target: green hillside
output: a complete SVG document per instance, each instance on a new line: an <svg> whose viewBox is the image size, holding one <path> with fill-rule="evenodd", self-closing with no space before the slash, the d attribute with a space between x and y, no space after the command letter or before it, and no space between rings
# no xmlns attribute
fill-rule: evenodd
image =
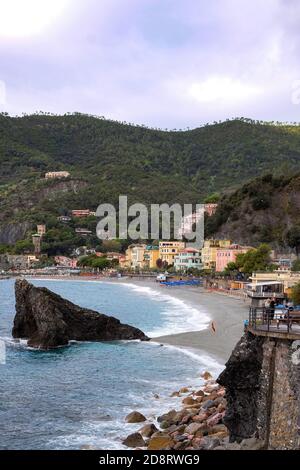
<svg viewBox="0 0 300 470"><path fill-rule="evenodd" d="M10 117L2 113L0 120L0 243L12 243L23 238L31 226L38 221L44 221L49 225L57 226L56 216L75 208L86 208L95 209L102 202L117 203L119 194L127 194L130 201L150 203L190 203L202 202L205 197L215 192L228 193L261 174L271 172L277 174L287 174L300 169L300 126L265 124L256 123L249 120L235 120L186 131L163 131L111 121L81 114L58 116L45 115L41 114L21 117ZM71 174L71 179L63 182L54 181L50 182L43 179L45 171L68 170Z"/></svg>
<svg viewBox="0 0 300 470"><path fill-rule="evenodd" d="M300 173L293 176L287 176L275 177L270 174L257 178L231 194L223 197L220 202L216 214L206 221L206 236L228 237L238 243L256 246L263 242L270 243L274 248L296 250L300 250Z"/></svg>

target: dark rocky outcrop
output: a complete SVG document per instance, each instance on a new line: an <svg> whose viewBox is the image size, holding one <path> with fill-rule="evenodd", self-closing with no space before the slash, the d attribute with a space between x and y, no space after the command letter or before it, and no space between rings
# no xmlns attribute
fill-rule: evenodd
<svg viewBox="0 0 300 470"><path fill-rule="evenodd" d="M230 441L240 441L251 436L255 433L257 424L257 418L258 396L260 385L260 378L263 354L263 338L246 333L237 344L226 364L226 367L217 380L220 385L224 386L226 390L227 408L226 414L224 418L224 422L230 432Z"/></svg>
<svg viewBox="0 0 300 470"><path fill-rule="evenodd" d="M226 413L223 420L230 433L230 442L244 442L241 449L253 444L266 449L286 450L300 448L300 341L270 333L264 336L255 335L247 331L234 349L225 369L217 380L226 390L225 396L227 401Z"/></svg>
<svg viewBox="0 0 300 470"><path fill-rule="evenodd" d="M16 312L12 334L14 338L19 338L28 339L28 345L34 347L44 349L50 349L60 346L67 345L70 340L85 341L97 341L130 340L138 339L143 340L148 340L147 336L140 330L136 328L122 323L117 319L88 309L82 308L76 305L45 288L36 287L24 280L17 280L15 285L16 305Z"/></svg>

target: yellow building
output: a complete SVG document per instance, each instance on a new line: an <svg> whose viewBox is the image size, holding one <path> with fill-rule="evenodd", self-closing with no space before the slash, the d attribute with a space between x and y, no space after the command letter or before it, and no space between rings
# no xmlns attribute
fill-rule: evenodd
<svg viewBox="0 0 300 470"><path fill-rule="evenodd" d="M142 244L132 244L134 245L130 245L126 251L126 256L125 263L122 265L128 267L126 268L138 269L142 269L144 266L144 256L146 248L146 245Z"/></svg>
<svg viewBox="0 0 300 470"><path fill-rule="evenodd" d="M231 246L231 240L217 240L212 239L208 240L205 240L204 243L203 247L201 251L202 259L203 269L211 270L216 268L216 264L217 250L221 248L227 248Z"/></svg>
<svg viewBox="0 0 300 470"><path fill-rule="evenodd" d="M144 255L144 267L146 267L152 269L157 267L157 261L159 258L159 247L157 246L148 245L145 250Z"/></svg>
<svg viewBox="0 0 300 470"><path fill-rule="evenodd" d="M253 286L259 283L268 282L273 282L278 281L276 282L282 283L284 291L287 295L291 293L291 288L296 284L300 282L300 272L294 272L287 270L278 270L271 272L254 272L251 277L251 281Z"/></svg>
<svg viewBox="0 0 300 470"><path fill-rule="evenodd" d="M159 257L162 261L167 263L169 265L173 265L175 260L175 257L178 255L179 251L183 250L185 247L185 243L180 241L161 241L159 244Z"/></svg>

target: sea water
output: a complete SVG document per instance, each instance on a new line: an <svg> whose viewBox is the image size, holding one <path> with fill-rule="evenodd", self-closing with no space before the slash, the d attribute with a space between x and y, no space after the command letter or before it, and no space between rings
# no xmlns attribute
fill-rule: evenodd
<svg viewBox="0 0 300 470"><path fill-rule="evenodd" d="M122 449L122 439L128 434L137 430L140 425L125 424L124 417L134 409L145 414L150 421L163 412L175 407L180 408L180 399L170 398L171 393L186 385L201 386L200 372L207 369L216 375L223 367L204 353L162 345L158 342L120 341L114 342L80 343L46 352L39 351L28 348L25 341L16 342L10 337L15 312L14 280L1 280L0 285L0 340L6 342L6 364L0 364L0 449L79 449L83 446L91 446L100 449ZM58 281L34 280L35 286L44 286L75 303L117 317L121 321L140 328L151 337L206 328L209 319L206 312L172 297L166 293L145 287L124 283L81 281Z"/></svg>

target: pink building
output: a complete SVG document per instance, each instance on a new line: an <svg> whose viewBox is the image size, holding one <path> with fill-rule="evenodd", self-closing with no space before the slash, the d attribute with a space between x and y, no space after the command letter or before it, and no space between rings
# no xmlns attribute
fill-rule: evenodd
<svg viewBox="0 0 300 470"><path fill-rule="evenodd" d="M77 266L77 259L74 259L63 256L56 256L54 259L56 264L60 266L62 266L72 268L76 268Z"/></svg>
<svg viewBox="0 0 300 470"><path fill-rule="evenodd" d="M223 272L229 263L233 262L234 263L238 254L242 254L245 253L251 249L253 247L242 246L235 244L234 244L229 247L225 248L218 248L216 254L216 272Z"/></svg>

